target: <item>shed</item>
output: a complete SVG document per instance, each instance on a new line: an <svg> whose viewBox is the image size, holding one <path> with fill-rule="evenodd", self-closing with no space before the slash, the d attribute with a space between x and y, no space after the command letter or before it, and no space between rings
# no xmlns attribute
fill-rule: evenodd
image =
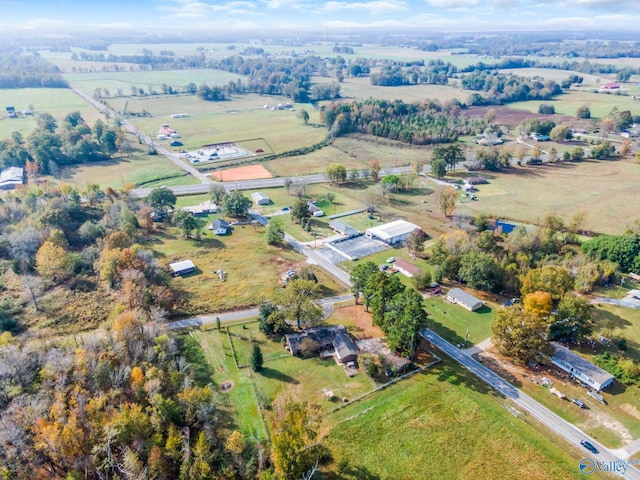
<svg viewBox="0 0 640 480"><path fill-rule="evenodd" d="M446 298L449 302L458 304L470 311L474 311L480 308L484 305L483 301L470 294L459 288L453 288L448 291Z"/></svg>
<svg viewBox="0 0 640 480"><path fill-rule="evenodd" d="M401 259L397 259L394 263L394 268L407 277L412 278L416 273L422 272L420 268L406 261Z"/></svg>
<svg viewBox="0 0 640 480"><path fill-rule="evenodd" d="M211 227L211 228L216 235L226 235L228 232L229 228L229 224L225 220L219 219L217 219L212 222Z"/></svg>
<svg viewBox="0 0 640 480"><path fill-rule="evenodd" d="M181 261L169 264L169 266L172 270L172 276L179 276L187 274L195 271L195 267L194 263L190 260Z"/></svg>
<svg viewBox="0 0 640 480"><path fill-rule="evenodd" d="M10 167L5 169L0 172L0 190L8 190L13 189L17 186L24 184L24 169L20 167Z"/></svg>
<svg viewBox="0 0 640 480"><path fill-rule="evenodd" d="M271 199L268 196L261 192L255 192L251 194L251 197L254 202L259 205L268 205L272 203Z"/></svg>
<svg viewBox="0 0 640 480"><path fill-rule="evenodd" d="M403 220L399 220L370 228L365 231L365 235L369 238L374 239L378 239L390 245L393 245L401 242L407 240L410 234L416 229L421 228L416 225Z"/></svg>
<svg viewBox="0 0 640 480"><path fill-rule="evenodd" d="M551 342L555 350L551 360L552 363L597 391L600 391L612 385L614 379L613 375L600 368L567 348L556 342Z"/></svg>

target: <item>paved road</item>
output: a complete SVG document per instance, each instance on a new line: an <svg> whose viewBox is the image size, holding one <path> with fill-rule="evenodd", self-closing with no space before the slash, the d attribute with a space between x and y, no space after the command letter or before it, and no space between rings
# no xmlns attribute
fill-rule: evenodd
<svg viewBox="0 0 640 480"><path fill-rule="evenodd" d="M419 334L483 381L507 397L551 430L584 452L584 457L607 463L622 459L617 454L598 443L576 427L563 419L525 394L474 359L457 348L429 329L424 329ZM594 455L584 449L580 444L580 440L588 440L600 451L599 455ZM623 478L640 480L640 471L629 465ZM579 466L576 461L576 471L579 472Z"/></svg>
<svg viewBox="0 0 640 480"><path fill-rule="evenodd" d="M347 286L351 287L350 274L340 268L329 261L323 256L288 234L285 234L284 240L292 246L294 250L306 256L309 262L316 264L324 269L334 277L343 283Z"/></svg>
<svg viewBox="0 0 640 480"><path fill-rule="evenodd" d="M595 297L590 300L590 304L598 304L602 303L615 305L627 308L636 309L640 309L640 302L635 302L629 301L622 299L617 299L605 297Z"/></svg>
<svg viewBox="0 0 640 480"><path fill-rule="evenodd" d="M194 327L215 324L219 317L221 324L259 316L259 308L254 308L238 311L210 314L184 319L168 323L168 329L176 329ZM325 318L330 315L333 307L336 303L346 302L355 298L350 294L340 295L342 296L329 297L318 300L318 304L323 307Z"/></svg>

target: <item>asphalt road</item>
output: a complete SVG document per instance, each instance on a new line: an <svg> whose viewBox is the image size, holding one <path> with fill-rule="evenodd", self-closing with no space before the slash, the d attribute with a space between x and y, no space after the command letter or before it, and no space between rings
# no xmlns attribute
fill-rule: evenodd
<svg viewBox="0 0 640 480"><path fill-rule="evenodd" d="M172 322L168 324L168 329L174 329L198 327L215 324L219 317L221 324L259 316L259 308L253 308L244 310L204 315ZM354 298L352 294L340 295L342 296L329 297L318 300L318 304L323 307L326 318L331 312L333 305L351 300Z"/></svg>
<svg viewBox="0 0 640 480"><path fill-rule="evenodd" d="M578 428L563 419L542 405L507 382L483 365L429 329L425 329L420 332L421 336L486 383L500 392L534 417L552 431L574 445L584 453L584 458L590 458L600 462L604 465L619 465L622 470L622 464L610 463L622 460L616 454L588 436ZM640 472L634 466L626 465L626 473L618 472L621 477L631 479L640 480ZM599 450L600 454L594 455L579 444L583 440L587 440ZM580 472L578 462L576 462L576 471Z"/></svg>
<svg viewBox="0 0 640 480"><path fill-rule="evenodd" d="M288 234L285 233L284 240L292 246L294 250L306 256L309 262L317 265L324 269L335 278L342 282L347 286L351 287L350 274L329 261L323 256L294 238Z"/></svg>

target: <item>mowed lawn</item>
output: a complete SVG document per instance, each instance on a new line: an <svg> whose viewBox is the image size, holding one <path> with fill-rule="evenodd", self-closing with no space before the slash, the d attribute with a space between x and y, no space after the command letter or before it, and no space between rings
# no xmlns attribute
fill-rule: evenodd
<svg viewBox="0 0 640 480"><path fill-rule="evenodd" d="M92 126L99 117L104 121L104 117L95 109L87 104L84 100L69 89L63 88L56 89L50 88L24 88L22 89L0 89L0 105L3 105L0 117L0 127L2 131L0 139L8 138L13 131L18 131L26 138L37 127L36 118L38 114L47 113L51 114L60 124L65 115L78 110L88 125ZM14 106L16 110L28 110L32 108L34 115L13 119L5 118L4 106Z"/></svg>
<svg viewBox="0 0 640 480"><path fill-rule="evenodd" d="M161 232L153 236L148 243L163 264L189 259L193 261L197 268L196 272L172 279L173 285L184 294L184 301L188 301L190 310L185 314L210 313L255 306L270 296L279 282L280 274L291 268L297 269L306 264L305 259L289 248L267 245L264 230L262 226L238 225L233 228L233 233L225 236L217 236L207 229L203 228L202 240L185 240L178 229L168 226ZM341 292L344 288L319 268L313 267L322 287L321 292L322 296L330 296ZM228 273L227 280L222 282L216 273L219 269ZM207 224L219 216L208 216ZM203 227L205 223L205 219L197 219Z"/></svg>
<svg viewBox="0 0 640 480"><path fill-rule="evenodd" d="M478 186L478 201L457 205L456 214L466 214L474 216L480 213L529 222L536 222L548 212L553 211L567 222L577 213L583 211L587 212L584 228L596 232L618 234L633 226L633 222L637 216L637 209L632 199L636 197L636 179L640 173L640 164L628 160L606 161L589 160L578 163L566 163L546 164L542 166L514 167L502 173L493 173L485 175L491 183L511 194L507 196L491 196L483 197L483 185Z"/></svg>
<svg viewBox="0 0 640 480"><path fill-rule="evenodd" d="M536 479L581 478L578 465L584 453L563 443L538 424L523 415L515 415L512 405L451 361L445 359L440 364L327 416L325 421L331 429L325 441L334 459L334 464L320 478L330 479L335 478L350 479L369 478L402 480L423 479L510 479L519 478ZM346 460L349 466L338 472L337 465Z"/></svg>

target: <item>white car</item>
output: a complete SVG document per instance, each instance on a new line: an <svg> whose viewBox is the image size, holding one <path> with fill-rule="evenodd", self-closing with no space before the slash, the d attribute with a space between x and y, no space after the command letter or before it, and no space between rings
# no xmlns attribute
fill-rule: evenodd
<svg viewBox="0 0 640 480"><path fill-rule="evenodd" d="M389 257L386 261L386 263L391 263L395 262L396 258L395 260L395 257Z"/></svg>

